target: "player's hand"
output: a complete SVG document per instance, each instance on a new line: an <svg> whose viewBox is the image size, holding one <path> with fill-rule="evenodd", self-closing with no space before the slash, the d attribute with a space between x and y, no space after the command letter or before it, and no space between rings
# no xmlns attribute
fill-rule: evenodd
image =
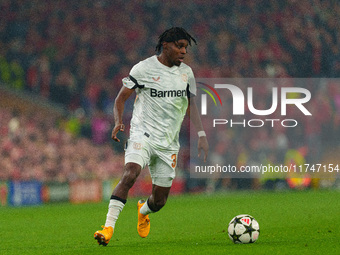
<svg viewBox="0 0 340 255"><path fill-rule="evenodd" d="M120 142L120 141L117 137L117 133L120 131L124 131L125 127L125 125L123 124L119 124L115 126L112 131L111 138L115 141Z"/></svg>
<svg viewBox="0 0 340 255"><path fill-rule="evenodd" d="M198 145L198 157L202 156L201 155L201 152L203 148L204 153L204 157L203 159L205 163L208 155L209 147L209 146L206 136L201 136L200 138L199 136Z"/></svg>

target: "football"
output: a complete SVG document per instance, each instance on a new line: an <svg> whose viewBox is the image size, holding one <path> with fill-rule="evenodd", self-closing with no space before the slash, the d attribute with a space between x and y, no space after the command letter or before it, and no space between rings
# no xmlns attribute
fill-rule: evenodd
<svg viewBox="0 0 340 255"><path fill-rule="evenodd" d="M247 214L236 215L229 223L228 228L228 235L229 237L234 243L243 244L253 243L258 239L260 231L259 225L255 218Z"/></svg>

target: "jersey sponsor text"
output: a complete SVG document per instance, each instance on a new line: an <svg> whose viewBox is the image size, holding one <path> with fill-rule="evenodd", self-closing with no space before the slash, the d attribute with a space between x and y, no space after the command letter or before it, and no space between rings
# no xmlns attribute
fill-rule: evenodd
<svg viewBox="0 0 340 255"><path fill-rule="evenodd" d="M180 97L187 96L187 91L185 90L173 90L159 91L156 89L151 88L150 91L150 96L153 97L161 97L159 98L168 97Z"/></svg>

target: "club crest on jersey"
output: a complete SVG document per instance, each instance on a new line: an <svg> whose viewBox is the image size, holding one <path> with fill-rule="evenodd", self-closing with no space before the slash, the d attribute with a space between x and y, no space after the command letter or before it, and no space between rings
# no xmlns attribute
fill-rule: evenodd
<svg viewBox="0 0 340 255"><path fill-rule="evenodd" d="M182 74L181 76L183 81L187 83L188 81L188 75L186 74Z"/></svg>
<svg viewBox="0 0 340 255"><path fill-rule="evenodd" d="M160 80L160 77L154 78L153 76L152 79L157 82Z"/></svg>
<svg viewBox="0 0 340 255"><path fill-rule="evenodd" d="M142 146L142 144L140 143L134 142L133 144L133 148L136 150L141 150Z"/></svg>

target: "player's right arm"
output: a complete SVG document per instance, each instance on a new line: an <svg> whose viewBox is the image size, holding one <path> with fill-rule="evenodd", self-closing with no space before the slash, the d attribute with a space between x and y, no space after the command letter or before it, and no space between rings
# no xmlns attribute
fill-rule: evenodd
<svg viewBox="0 0 340 255"><path fill-rule="evenodd" d="M120 141L117 137L117 133L120 131L124 131L125 125L124 127L123 120L123 114L126 100L128 99L135 90L122 86L122 87L115 100L113 111L114 115L114 119L115 125L112 131L111 138L119 143Z"/></svg>

